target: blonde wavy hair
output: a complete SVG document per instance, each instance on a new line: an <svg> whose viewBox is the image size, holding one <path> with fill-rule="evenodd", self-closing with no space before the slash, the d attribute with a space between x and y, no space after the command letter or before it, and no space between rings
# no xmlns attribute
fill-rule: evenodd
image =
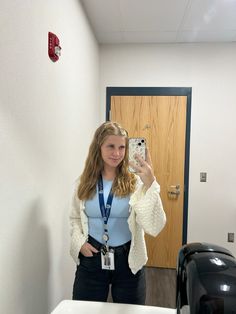
<svg viewBox="0 0 236 314"><path fill-rule="evenodd" d="M125 137L126 146L124 158L117 168L117 172L116 177L113 183L112 190L115 196L122 197L127 196L135 190L136 180L135 175L129 172L128 167L128 132L117 123L109 121L102 124L95 132L92 142L90 146L88 155L85 163L85 167L83 172L80 178L80 182L77 193L80 200L84 200L91 199L95 195L96 191L96 187L98 179L101 174L103 170L103 160L101 154L101 147L104 142L108 136L113 135L121 136Z"/></svg>

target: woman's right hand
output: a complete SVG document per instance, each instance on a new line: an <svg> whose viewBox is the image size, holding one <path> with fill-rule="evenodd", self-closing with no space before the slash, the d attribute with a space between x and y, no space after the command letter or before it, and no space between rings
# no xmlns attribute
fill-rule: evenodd
<svg viewBox="0 0 236 314"><path fill-rule="evenodd" d="M83 254L85 257L89 257L93 256L93 253L98 253L98 250L91 245L91 244L87 242L83 244L80 251L82 255Z"/></svg>

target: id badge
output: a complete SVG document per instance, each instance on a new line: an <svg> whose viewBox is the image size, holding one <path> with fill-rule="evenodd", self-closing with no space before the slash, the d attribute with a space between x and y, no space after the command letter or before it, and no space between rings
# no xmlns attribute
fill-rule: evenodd
<svg viewBox="0 0 236 314"><path fill-rule="evenodd" d="M113 270L115 269L114 264L114 252L110 250L104 255L101 251L101 261L102 269L107 270Z"/></svg>

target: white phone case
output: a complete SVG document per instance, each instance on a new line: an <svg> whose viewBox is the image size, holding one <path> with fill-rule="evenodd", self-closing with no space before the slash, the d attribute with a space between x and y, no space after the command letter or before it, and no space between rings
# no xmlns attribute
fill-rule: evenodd
<svg viewBox="0 0 236 314"><path fill-rule="evenodd" d="M136 154L140 155L145 161L146 151L146 142L145 138L129 138L129 161L132 161L134 164L139 165L140 165L138 161L138 160L135 159L135 154ZM129 166L129 171L134 173L136 172L133 168Z"/></svg>

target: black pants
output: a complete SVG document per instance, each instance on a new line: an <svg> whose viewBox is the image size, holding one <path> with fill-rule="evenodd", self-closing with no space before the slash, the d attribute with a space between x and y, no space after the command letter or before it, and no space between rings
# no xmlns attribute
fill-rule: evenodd
<svg viewBox="0 0 236 314"><path fill-rule="evenodd" d="M111 284L111 293L113 302L118 303L140 304L145 305L146 289L146 285L144 268L139 271L134 275L131 271L128 265L128 258L130 243L129 241L126 245L113 248L115 252L115 270L103 270L101 267L101 252L93 253L93 257L86 257L81 254L79 255L80 261L80 265L77 267L73 289L73 300L78 300L101 301L106 302L109 294L109 287ZM96 248L100 250L102 245L90 236L88 242L92 244Z"/></svg>

